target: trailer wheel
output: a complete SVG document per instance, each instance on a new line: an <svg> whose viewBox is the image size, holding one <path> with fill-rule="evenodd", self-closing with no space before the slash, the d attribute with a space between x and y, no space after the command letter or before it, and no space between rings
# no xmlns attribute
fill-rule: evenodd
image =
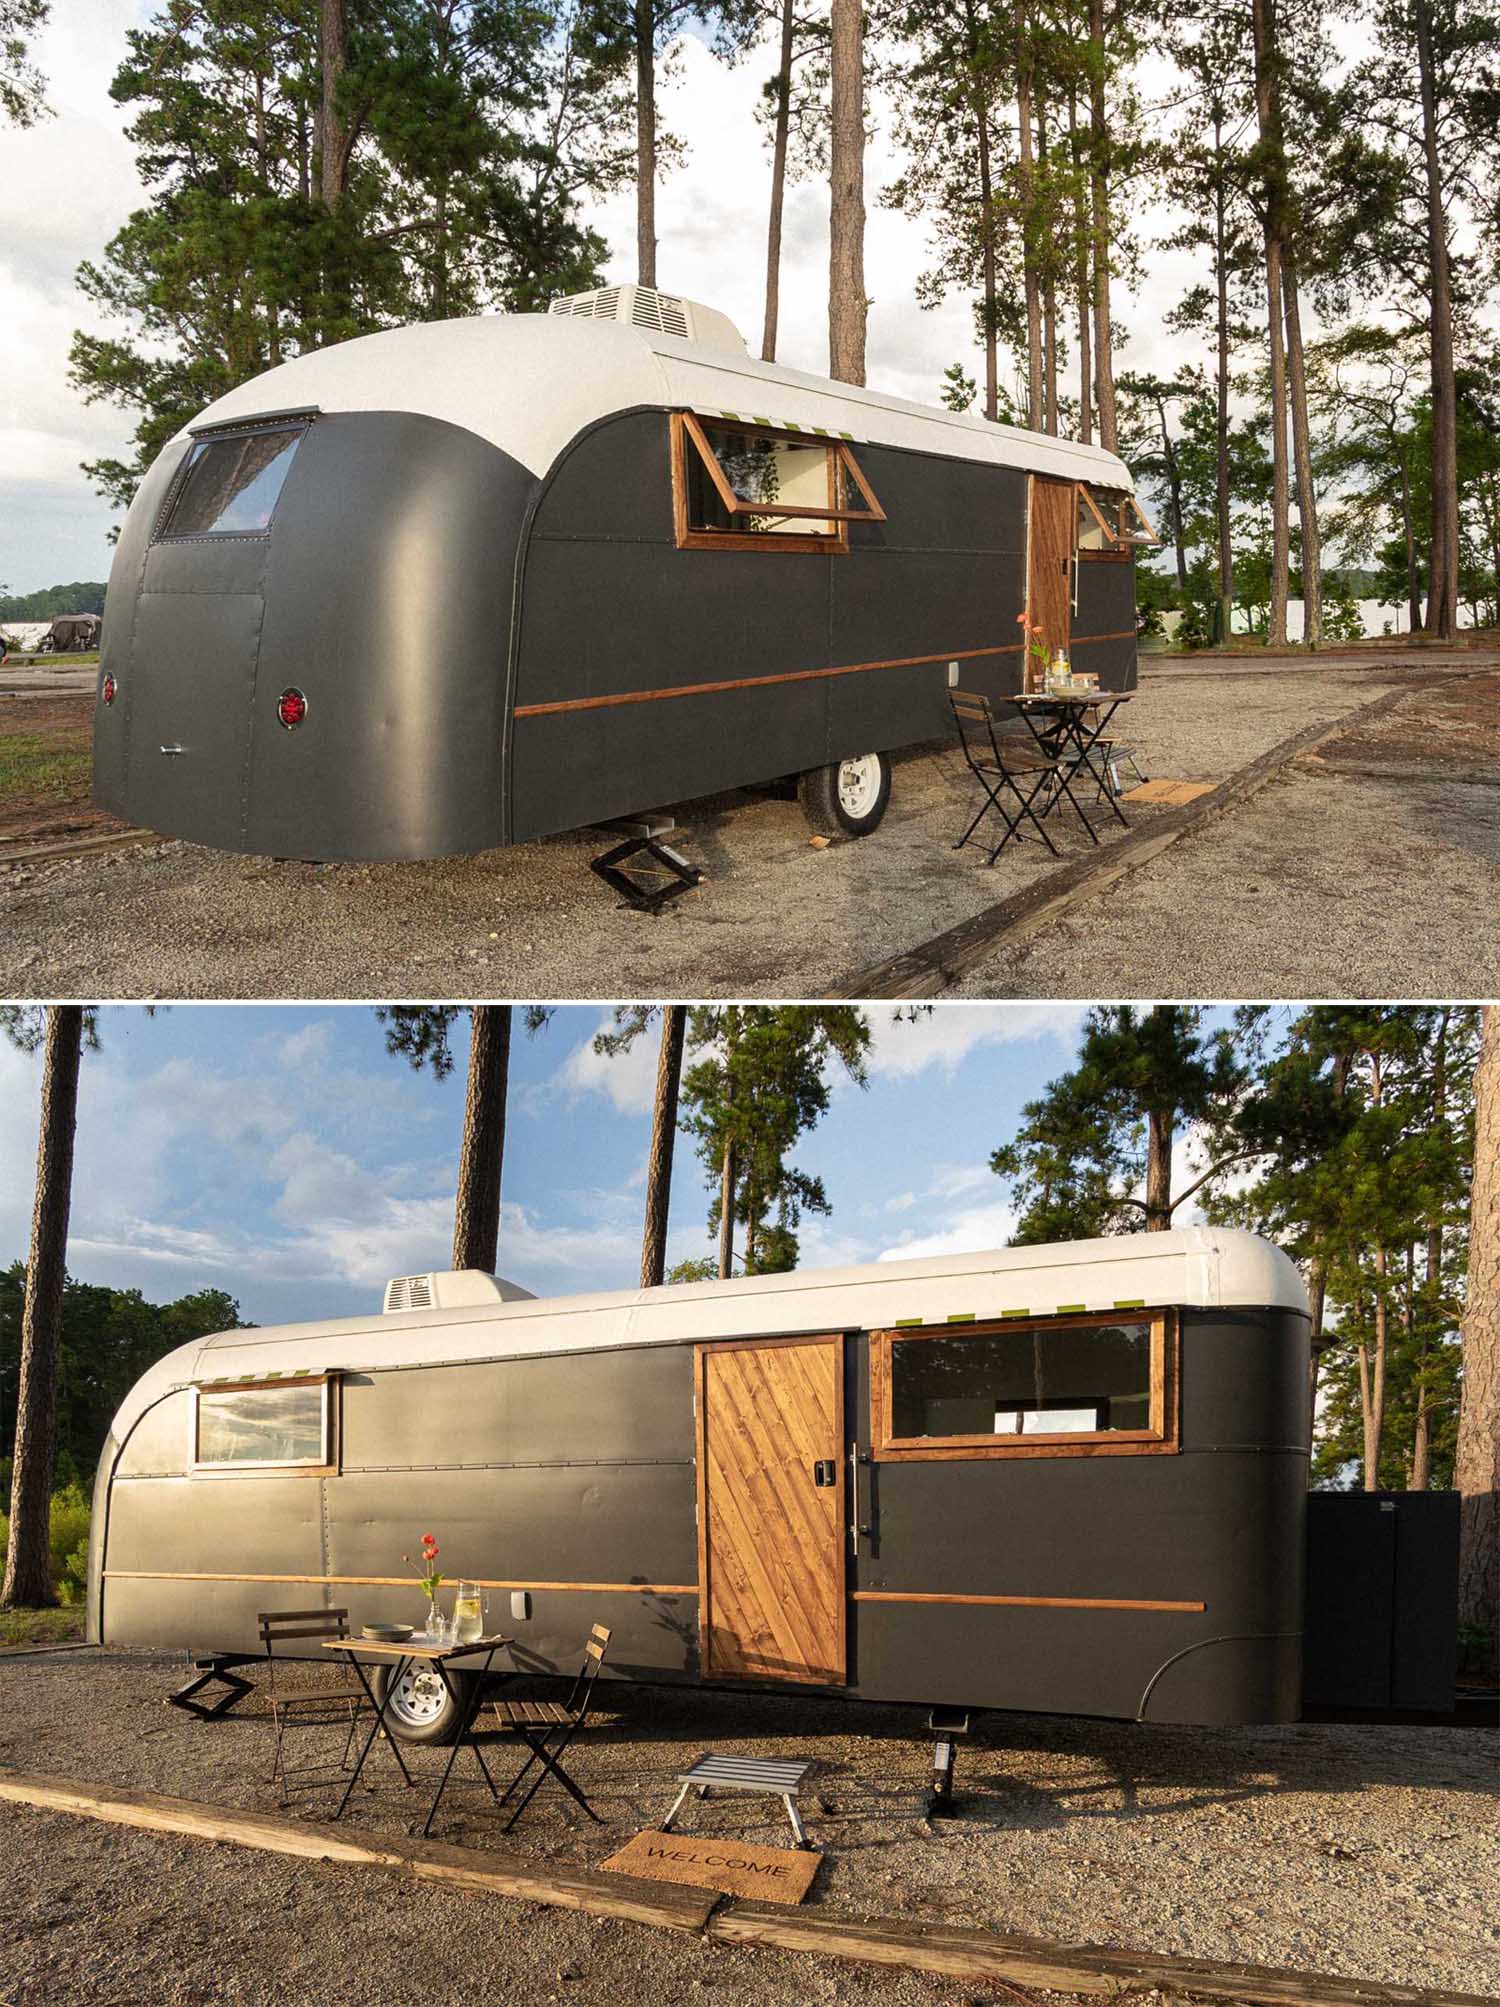
<svg viewBox="0 0 1500 2007"><path fill-rule="evenodd" d="M798 791L805 817L816 832L829 837L859 838L873 832L883 819L889 802L892 782L890 761L885 753L873 753L805 771L799 778Z"/></svg>
<svg viewBox="0 0 1500 2007"><path fill-rule="evenodd" d="M407 1662L387 1706L386 1720L391 1732L405 1743L442 1746L451 1743L457 1731L460 1711L435 1668L420 1662ZM374 1669L373 1687L377 1705L385 1704L391 1668L382 1666ZM475 1676L465 1673L449 1674L462 1693L462 1682Z"/></svg>

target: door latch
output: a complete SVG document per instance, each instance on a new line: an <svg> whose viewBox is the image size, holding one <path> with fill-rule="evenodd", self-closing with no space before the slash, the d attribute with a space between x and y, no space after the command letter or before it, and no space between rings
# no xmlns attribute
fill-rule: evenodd
<svg viewBox="0 0 1500 2007"><path fill-rule="evenodd" d="M813 1472L815 1486L822 1488L835 1486L837 1481L836 1470L836 1461L832 1459L822 1459L814 1461Z"/></svg>

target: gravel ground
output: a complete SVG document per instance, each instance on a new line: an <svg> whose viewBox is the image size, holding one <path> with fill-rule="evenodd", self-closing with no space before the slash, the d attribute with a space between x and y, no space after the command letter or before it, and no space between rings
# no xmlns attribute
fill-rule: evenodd
<svg viewBox="0 0 1500 2007"><path fill-rule="evenodd" d="M1102 899L1081 905L1027 944L998 953L947 995L978 997L1160 996L1285 998L1500 997L1500 936L1477 917L1500 909L1500 674L1452 690L1418 691L1370 728L1355 728L1294 765L1250 803L1121 881ZM1442 761L1461 771L1492 773L1490 786L1443 779Z"/></svg>
<svg viewBox="0 0 1500 2007"><path fill-rule="evenodd" d="M1012 846L991 870L977 849L950 849L972 808L972 782L954 747L947 745L903 758L897 769L895 806L877 835L860 843L813 850L796 803L734 794L684 806L685 849L710 877L657 921L619 910L586 868L602 841L590 831L472 858L404 865L312 865L226 856L176 842L0 872L0 994L12 996L595 997L813 994L878 958L909 948L1023 887L1053 867L1040 845ZM1435 662L1426 654L1348 663L1260 660L1252 667L1143 662L1141 693L1120 716L1148 774L1217 780L1307 724L1343 716ZM1103 988L1089 975L1070 994L1228 994L1219 984L1194 985L1158 942L1128 939L1120 977ZM1309 864L1302 850L1326 851L1346 875L1353 850L1321 819L1286 835L1277 877ZM1349 882L1369 984L1385 983L1385 920L1359 880ZM1285 914L1279 905L1259 915L1261 957L1284 953ZM1400 933L1427 885L1412 872L1390 923ZM1227 927L1216 897L1201 924L1238 937L1243 916ZM1454 961L1472 933L1473 907L1456 944L1433 940ZM1063 838L1067 857L1089 847L1080 831ZM1480 812L1474 787L1460 806L1465 819ZM995 993L1014 993L1014 972L1000 972ZM1235 863L1218 889L1245 876ZM1030 993L1048 993L1040 971ZM1134 810L1136 827L1155 812Z"/></svg>
<svg viewBox="0 0 1500 2007"><path fill-rule="evenodd" d="M820 1768L803 1792L810 1833L827 1854L810 1900L854 1913L942 1918L1058 1939L1288 1965L1381 1980L1500 1994L1496 1733L1488 1729L1327 1725L1210 1731L1023 1716L987 1716L959 1756L960 1820L931 1827L920 1816L931 1751L913 1711L640 1688L610 1688L611 1713L574 1746L577 1776L607 1824L591 1828L558 1791L543 1791L516 1837L541 1860L592 1867L670 1805L673 1773L707 1746L817 1758ZM8 2002L374 2002L409 1997L413 1973L426 1974L435 2000L466 1998L475 1977L521 2001L677 2001L709 1992L726 2001L973 2002L975 1988L774 1954L731 1951L661 1932L477 1896L393 1887L381 1872L316 1866L0 1805L10 1930L0 1949L0 1996ZM268 1725L260 1710L207 1725L162 1707L181 1660L138 1654L71 1653L0 1664L0 1763L274 1811ZM413 1825L413 1805L387 1756L377 1750L347 1819L362 1830L399 1833ZM784 1819L749 1798L693 1806L690 1828L783 1845ZM480 1848L500 1841L482 1789L466 1784L445 1801L439 1838ZM337 1731L302 1730L296 1761L336 1756ZM325 1817L333 1801L322 1788L300 1798L308 1817ZM515 1758L491 1741L502 1777ZM435 1752L414 1759L431 1776Z"/></svg>

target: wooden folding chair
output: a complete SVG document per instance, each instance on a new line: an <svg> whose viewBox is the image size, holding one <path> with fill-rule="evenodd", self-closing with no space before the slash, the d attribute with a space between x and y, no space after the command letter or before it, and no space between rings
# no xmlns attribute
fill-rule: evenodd
<svg viewBox="0 0 1500 2007"><path fill-rule="evenodd" d="M1054 857L1060 854L1035 811L1036 799L1058 784L1066 786L1061 760L997 730L989 700L981 694L957 689L948 694L965 760L984 791L985 799L954 848L964 848L985 816L993 811L1005 826L1005 832L988 857L991 866L1011 839L1024 840L1021 824L1028 820ZM1002 795L1015 797L1015 815L1008 813Z"/></svg>
<svg viewBox="0 0 1500 2007"><path fill-rule="evenodd" d="M347 1710L348 1730L338 1769L346 1771L360 1711L365 1704L365 1694L358 1685L321 1687L303 1692L279 1694L275 1691L276 1646L293 1640L349 1637L348 1608L258 1613L257 1623L268 1666L267 1695L275 1731L275 1749L271 1779L280 1783L280 1804L287 1805L289 1774L285 1766L284 1739L288 1725L331 1726ZM302 1766L294 1775L321 1780L332 1764Z"/></svg>
<svg viewBox="0 0 1500 2007"><path fill-rule="evenodd" d="M568 1697L562 1702L540 1700L496 1701L491 1704L499 1727L515 1731L529 1745L530 1755L499 1800L504 1806L534 1766L540 1764L540 1769L503 1828L509 1833L550 1773L594 1822L603 1823L560 1762L576 1730L583 1726L592 1705L594 1686L605 1659L611 1635L610 1628L595 1624Z"/></svg>

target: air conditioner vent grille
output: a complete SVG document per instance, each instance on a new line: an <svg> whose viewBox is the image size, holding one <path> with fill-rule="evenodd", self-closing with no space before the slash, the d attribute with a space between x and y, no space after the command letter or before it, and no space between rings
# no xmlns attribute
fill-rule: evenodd
<svg viewBox="0 0 1500 2007"><path fill-rule="evenodd" d="M610 320L619 319L620 287L610 287L578 295L557 298L550 303L549 312L554 315Z"/></svg>
<svg viewBox="0 0 1500 2007"><path fill-rule="evenodd" d="M425 1274L395 1278L388 1284L385 1297L384 1310L387 1314L414 1310L431 1309L433 1302L431 1279Z"/></svg>
<svg viewBox="0 0 1500 2007"><path fill-rule="evenodd" d="M632 305L632 320L634 325L683 338L688 338L689 328L683 302L675 297L636 288Z"/></svg>

